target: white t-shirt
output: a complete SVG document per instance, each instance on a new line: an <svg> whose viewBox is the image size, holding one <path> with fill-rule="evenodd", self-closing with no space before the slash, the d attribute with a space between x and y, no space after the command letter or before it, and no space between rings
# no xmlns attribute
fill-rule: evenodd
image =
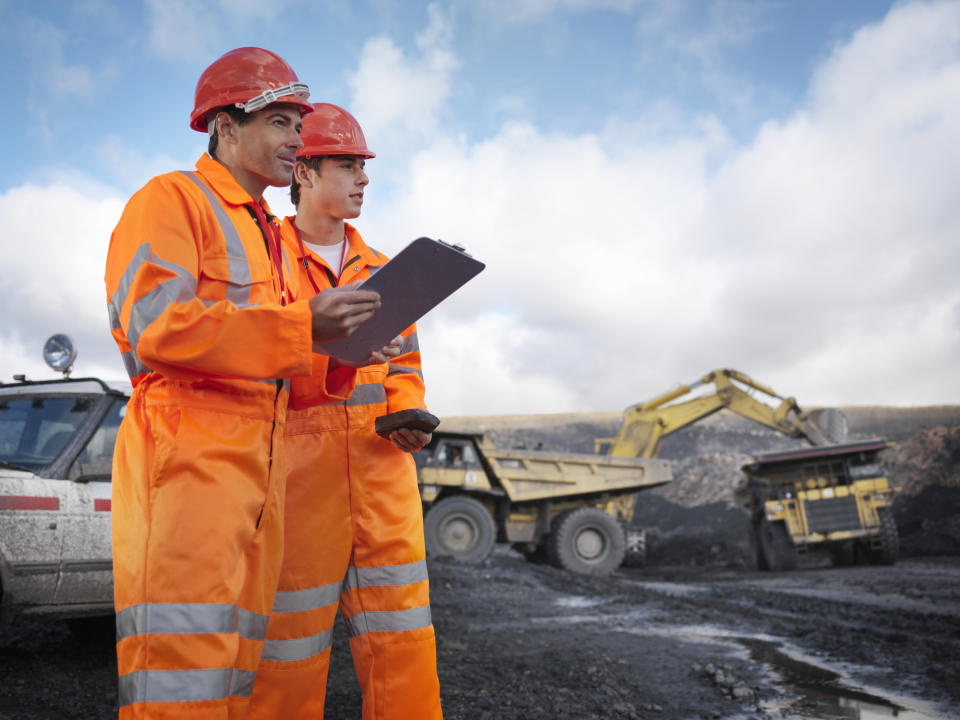
<svg viewBox="0 0 960 720"><path fill-rule="evenodd" d="M322 245L311 243L304 241L304 245L324 260L337 276L342 271L342 262L344 258L344 244L347 240L343 239L338 243L331 245Z"/></svg>

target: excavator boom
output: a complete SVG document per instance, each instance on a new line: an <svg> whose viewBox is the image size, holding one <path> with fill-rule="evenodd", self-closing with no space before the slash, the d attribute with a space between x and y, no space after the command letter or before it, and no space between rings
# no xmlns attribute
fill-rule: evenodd
<svg viewBox="0 0 960 720"><path fill-rule="evenodd" d="M753 421L791 436L805 438L814 445L834 444L846 440L846 419L840 412L832 409L820 409L809 412L802 411L794 398L780 396L770 387L755 381L744 373L729 369L719 369L708 373L692 384L680 386L648 401L628 408L617 438L598 438L595 443L598 453L602 446L609 445L609 455L625 457L656 457L663 437L723 409L727 409ZM681 402L671 403L700 387L711 383L716 390L711 394ZM779 401L776 405L770 405L754 397L757 392ZM741 385L756 392L748 392Z"/></svg>

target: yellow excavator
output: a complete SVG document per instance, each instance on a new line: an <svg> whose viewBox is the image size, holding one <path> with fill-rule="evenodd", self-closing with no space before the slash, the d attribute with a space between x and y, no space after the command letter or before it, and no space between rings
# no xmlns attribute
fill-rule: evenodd
<svg viewBox="0 0 960 720"><path fill-rule="evenodd" d="M804 412L793 397L783 397L767 386L736 370L719 369L708 373L691 385L683 385L643 403L632 406L626 410L621 428L615 438L600 438L595 440L595 451L599 454L608 454L614 456L652 458L658 455L661 441L665 436L717 412L726 409L792 437L805 438L814 445L838 444L846 439L847 425L845 416L837 410L825 408ZM715 388L713 393L681 402L669 404L701 387L710 384ZM757 391L779 401L775 408L756 398L749 390Z"/></svg>
<svg viewBox="0 0 960 720"><path fill-rule="evenodd" d="M794 398L778 395L773 389L734 369L717 369L689 385L683 385L643 403L628 407L617 437L595 439L595 452L612 456L657 458L662 438L719 411L725 409L792 437L805 439L816 448L761 457L743 468L750 481L740 498L755 522L760 567L771 570L792 570L798 553L816 546L829 549L837 564L849 562L855 557L883 563L895 562L898 545L891 507L893 495L877 454L890 445L882 441L846 444L848 429L845 414L829 407L803 411ZM627 547L627 563L641 564L646 551L642 540ZM713 384L713 392L687 400L675 402L701 387ZM607 511L631 518L631 508L611 508ZM623 504L634 500L631 496L611 501ZM764 402L758 395L772 399Z"/></svg>

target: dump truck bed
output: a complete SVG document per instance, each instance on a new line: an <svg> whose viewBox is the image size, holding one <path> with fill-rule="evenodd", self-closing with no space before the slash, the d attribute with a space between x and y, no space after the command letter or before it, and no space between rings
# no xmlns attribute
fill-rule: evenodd
<svg viewBox="0 0 960 720"><path fill-rule="evenodd" d="M672 473L666 460L619 457L496 448L487 442L479 445L482 456L513 502L520 502L606 492L626 492L664 484L672 480Z"/></svg>

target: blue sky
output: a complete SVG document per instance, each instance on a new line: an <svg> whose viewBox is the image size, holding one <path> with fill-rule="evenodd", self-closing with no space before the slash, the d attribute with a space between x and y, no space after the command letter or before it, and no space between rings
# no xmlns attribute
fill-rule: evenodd
<svg viewBox="0 0 960 720"><path fill-rule="evenodd" d="M311 87L313 100L342 104L358 117L377 156L370 164L372 182L358 226L370 243L391 254L420 234L458 241L489 264L486 272L420 323L430 404L440 414L616 410L718 367L735 367L808 405L960 404L956 358L960 352L960 212L954 207L960 172L956 118L960 109L960 1L593 0L474 0L470 2L186 0L38 2L1 0L0 52L5 80L0 198L5 266L0 288L6 319L0 326L0 375L46 375L36 348L52 332L71 332L80 345L77 373L122 374L106 328L102 278L106 242L126 199L152 175L194 164L206 137L187 128L195 81L207 64L230 48L255 44L281 53ZM276 211L291 211L282 190L266 195Z"/></svg>

